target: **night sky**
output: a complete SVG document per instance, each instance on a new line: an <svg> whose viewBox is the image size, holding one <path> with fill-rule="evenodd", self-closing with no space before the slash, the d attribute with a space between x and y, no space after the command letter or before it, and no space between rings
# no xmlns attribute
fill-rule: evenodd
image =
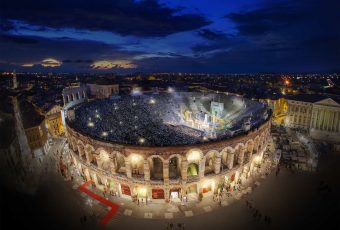
<svg viewBox="0 0 340 230"><path fill-rule="evenodd" d="M332 72L340 70L340 0L161 0L157 1L127 0L112 1L108 0L58 0L54 1L38 0L0 0L0 70L11 70L55 72L104 72L131 73L139 71L146 72L192 72L225 73L286 72Z"/></svg>

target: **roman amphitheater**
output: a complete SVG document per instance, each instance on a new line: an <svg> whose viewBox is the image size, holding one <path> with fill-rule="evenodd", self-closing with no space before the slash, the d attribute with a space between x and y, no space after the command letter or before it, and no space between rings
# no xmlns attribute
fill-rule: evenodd
<svg viewBox="0 0 340 230"><path fill-rule="evenodd" d="M249 177L258 167L261 162L270 134L270 126L271 112L261 103L236 96L220 94L186 93L161 93L123 96L113 99L96 100L79 104L68 110L67 117L67 136L71 153L73 160L81 175L88 180L92 180L93 185L102 190L109 191L121 197L129 199L146 199L155 202L181 201L183 199L195 200L219 193L226 186L231 186Z"/></svg>

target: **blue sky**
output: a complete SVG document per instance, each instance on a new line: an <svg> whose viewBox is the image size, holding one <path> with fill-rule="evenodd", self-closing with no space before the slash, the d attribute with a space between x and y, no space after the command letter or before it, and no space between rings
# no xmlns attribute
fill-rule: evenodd
<svg viewBox="0 0 340 230"><path fill-rule="evenodd" d="M0 4L0 70L16 69L25 71L112 72L124 73L141 71L146 72L196 72L219 73L290 72L327 72L340 71L340 30L337 24L340 19L340 9L338 1L332 0L327 1L315 0L290 1L246 0L235 1L229 0L216 0L205 1L193 0L139 1L127 0L111 1L101 0L97 1L63 0L52 2L37 0L28 1L16 0L2 0Z"/></svg>

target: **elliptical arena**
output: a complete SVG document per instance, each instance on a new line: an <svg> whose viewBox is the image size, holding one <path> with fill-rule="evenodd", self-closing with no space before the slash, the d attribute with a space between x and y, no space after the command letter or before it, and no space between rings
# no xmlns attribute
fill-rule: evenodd
<svg viewBox="0 0 340 230"><path fill-rule="evenodd" d="M270 121L271 113L264 104L237 96L222 94L182 92L153 94L138 94L82 103L71 108L67 112L67 136L73 161L82 176L87 180L91 180L94 186L99 189L130 200L142 199L154 202L180 202L184 200L194 200L201 199L221 192L222 187L229 186L233 187L237 183L246 179L256 171L262 159L270 133Z"/></svg>

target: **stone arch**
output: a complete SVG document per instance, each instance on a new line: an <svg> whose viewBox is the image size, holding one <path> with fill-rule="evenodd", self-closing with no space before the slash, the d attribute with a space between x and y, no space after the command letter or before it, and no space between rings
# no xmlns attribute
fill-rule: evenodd
<svg viewBox="0 0 340 230"><path fill-rule="evenodd" d="M126 173L125 156L120 152L116 151L113 152L114 156L114 166L116 170L116 173L123 174L125 175Z"/></svg>
<svg viewBox="0 0 340 230"><path fill-rule="evenodd" d="M210 150L212 151L207 152L205 156L204 157L205 166L204 175L207 175L213 173L215 170L215 163L217 156L218 158L219 153L215 150Z"/></svg>
<svg viewBox="0 0 340 230"><path fill-rule="evenodd" d="M238 165L242 165L244 161L244 156L246 147L245 146L243 143L238 143L235 148L235 152L239 153L237 155L237 159L235 156L235 162L236 160Z"/></svg>
<svg viewBox="0 0 340 230"><path fill-rule="evenodd" d="M148 162L150 171L150 178L153 180L163 180L164 172L163 167L164 163L164 159L160 156L157 155L153 155L148 158Z"/></svg>
<svg viewBox="0 0 340 230"><path fill-rule="evenodd" d="M77 145L79 156L80 158L86 161L85 147L82 141L78 140Z"/></svg>
<svg viewBox="0 0 340 230"><path fill-rule="evenodd" d="M201 150L197 148L193 148L195 149L190 149L186 154L186 158L189 163L192 162L199 162L202 158L203 160L203 154L202 150Z"/></svg>
<svg viewBox="0 0 340 230"><path fill-rule="evenodd" d="M134 153L131 153L128 158L130 162L132 176L137 177L143 177L144 175L144 157L142 155Z"/></svg>
<svg viewBox="0 0 340 230"><path fill-rule="evenodd" d="M95 151L94 147L92 145L86 144L85 147L85 153L87 160L87 162L91 162L91 157L92 155Z"/></svg>
<svg viewBox="0 0 340 230"><path fill-rule="evenodd" d="M188 164L187 171L187 176L189 177L194 176L198 176L199 174L199 165L197 163L193 162L192 162Z"/></svg>
<svg viewBox="0 0 340 230"><path fill-rule="evenodd" d="M98 167L106 171L109 171L114 172L114 170L112 170L113 165L112 156L110 153L103 148L100 148L96 150L97 154L96 155Z"/></svg>
<svg viewBox="0 0 340 230"><path fill-rule="evenodd" d="M77 143L76 139L74 138L76 137L72 137L70 138L71 142L70 140L71 147L74 152L78 152Z"/></svg>
<svg viewBox="0 0 340 230"><path fill-rule="evenodd" d="M181 174L181 170L182 156L178 154L174 154L169 157L169 179L176 179L180 178Z"/></svg>
<svg viewBox="0 0 340 230"><path fill-rule="evenodd" d="M227 166L228 165L227 163L228 157L228 153L232 153L233 152L233 148L229 146L225 148L221 151L222 160L222 164L223 166Z"/></svg>

